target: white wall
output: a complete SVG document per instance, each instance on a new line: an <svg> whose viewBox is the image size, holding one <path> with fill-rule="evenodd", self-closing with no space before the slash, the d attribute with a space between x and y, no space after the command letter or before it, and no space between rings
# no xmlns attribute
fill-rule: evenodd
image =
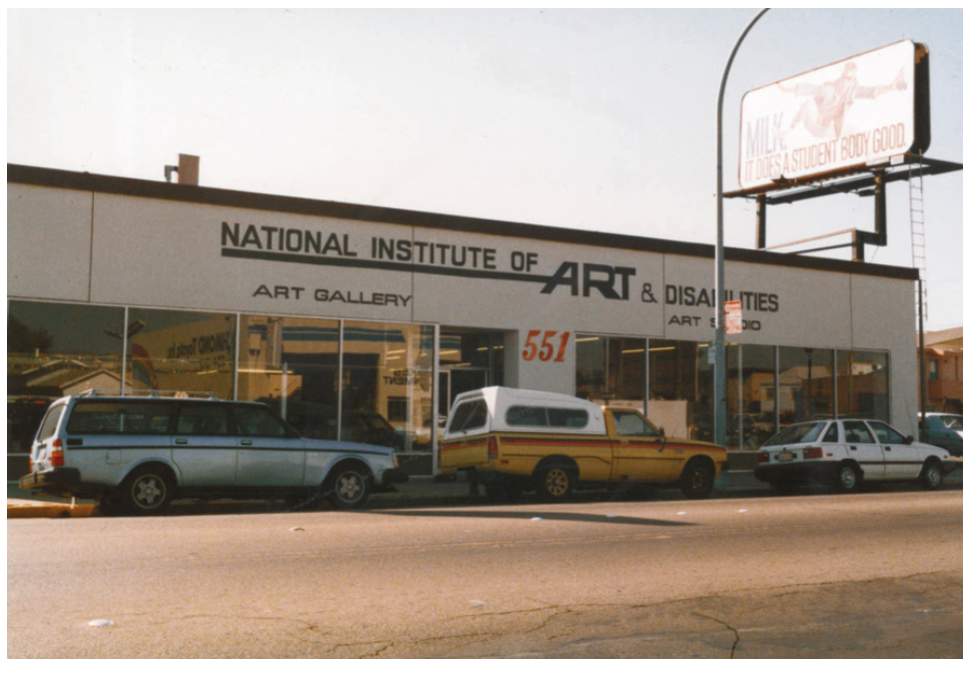
<svg viewBox="0 0 979 677"><path fill-rule="evenodd" d="M704 341L712 340L712 258L579 245L520 237L396 225L214 205L8 184L8 294L13 297L131 305L495 328L506 333L507 384L571 394L574 390L574 337L577 332ZM748 304L743 312L749 331L727 337L734 343L882 350L891 352L892 420L902 429L912 430L917 391L913 281L798 267L727 262L727 287ZM307 234L334 245L322 253L301 251ZM555 351L566 336L564 359L543 358L548 342ZM394 256L382 256L379 242L392 245ZM237 222L238 246L226 234Z"/></svg>
<svg viewBox="0 0 979 677"><path fill-rule="evenodd" d="M91 235L92 231L92 194L78 191L37 187L20 184L8 184L7 237L7 295L71 301L89 301Z"/></svg>

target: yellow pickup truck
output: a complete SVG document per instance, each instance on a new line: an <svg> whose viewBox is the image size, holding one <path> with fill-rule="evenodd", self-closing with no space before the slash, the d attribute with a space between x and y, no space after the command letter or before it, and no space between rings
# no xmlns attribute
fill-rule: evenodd
<svg viewBox="0 0 979 677"><path fill-rule="evenodd" d="M620 407L606 407L574 397L546 392L493 387L460 394L452 406L439 450L440 473L471 472L492 499L515 498L528 489L534 489L542 499L552 501L565 500L575 488L632 483L678 485L688 498L704 498L710 495L715 480L727 467L727 452L723 447L698 441L668 438L637 410Z"/></svg>

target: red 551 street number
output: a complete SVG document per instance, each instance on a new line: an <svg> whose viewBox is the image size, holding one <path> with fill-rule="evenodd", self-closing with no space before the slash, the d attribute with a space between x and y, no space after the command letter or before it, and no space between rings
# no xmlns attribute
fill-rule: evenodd
<svg viewBox="0 0 979 677"><path fill-rule="evenodd" d="M570 337L570 332L566 331L562 333L555 331L529 330L522 354L522 359L526 361L538 360L543 361L564 362L565 353Z"/></svg>

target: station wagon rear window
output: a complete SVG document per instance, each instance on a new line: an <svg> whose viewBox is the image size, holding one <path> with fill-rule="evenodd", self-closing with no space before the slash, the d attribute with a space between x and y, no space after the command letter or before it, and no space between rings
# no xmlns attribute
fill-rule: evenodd
<svg viewBox="0 0 979 677"><path fill-rule="evenodd" d="M60 404L50 408L42 422L38 434L38 439L43 440L52 437L55 433L60 416L64 408L64 404Z"/></svg>
<svg viewBox="0 0 979 677"><path fill-rule="evenodd" d="M583 428L588 424L588 411L578 409L560 408L536 406L516 405L507 409L505 418L507 425L517 427Z"/></svg>
<svg viewBox="0 0 979 677"><path fill-rule="evenodd" d="M167 434L171 411L171 405L164 403L94 401L92 402L78 402L73 409L67 427L67 433L75 435L90 434Z"/></svg>

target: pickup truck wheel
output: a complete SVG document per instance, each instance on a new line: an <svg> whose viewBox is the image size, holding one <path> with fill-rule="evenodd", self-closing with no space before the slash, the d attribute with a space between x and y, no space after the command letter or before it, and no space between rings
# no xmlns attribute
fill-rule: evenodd
<svg viewBox="0 0 979 677"><path fill-rule="evenodd" d="M536 478L536 487L538 496L544 500L554 502L565 500L572 493L575 483L575 474L567 467L563 465L547 465L539 471Z"/></svg>
<svg viewBox="0 0 979 677"><path fill-rule="evenodd" d="M707 498L712 492L714 481L714 468L713 463L703 458L690 460L681 474L680 483L681 490L687 498L694 499Z"/></svg>
<svg viewBox="0 0 979 677"><path fill-rule="evenodd" d="M937 461L929 460L925 464L918 479L921 486L927 489L936 489L940 486L942 479L942 467Z"/></svg>
<svg viewBox="0 0 979 677"><path fill-rule="evenodd" d="M845 493L853 493L859 488L860 482L860 477L858 469L854 465L848 464L844 464L839 467L834 476L834 484L838 491Z"/></svg>
<svg viewBox="0 0 979 677"><path fill-rule="evenodd" d="M350 510L360 508L367 500L370 493L370 477L364 475L362 470L352 467L347 467L336 472L328 478L326 487L329 502L338 510Z"/></svg>
<svg viewBox="0 0 979 677"><path fill-rule="evenodd" d="M155 467L140 468L132 472L121 485L119 496L122 509L127 513L139 515L146 515L157 514L163 511L173 499L175 490L175 484L168 471Z"/></svg>

